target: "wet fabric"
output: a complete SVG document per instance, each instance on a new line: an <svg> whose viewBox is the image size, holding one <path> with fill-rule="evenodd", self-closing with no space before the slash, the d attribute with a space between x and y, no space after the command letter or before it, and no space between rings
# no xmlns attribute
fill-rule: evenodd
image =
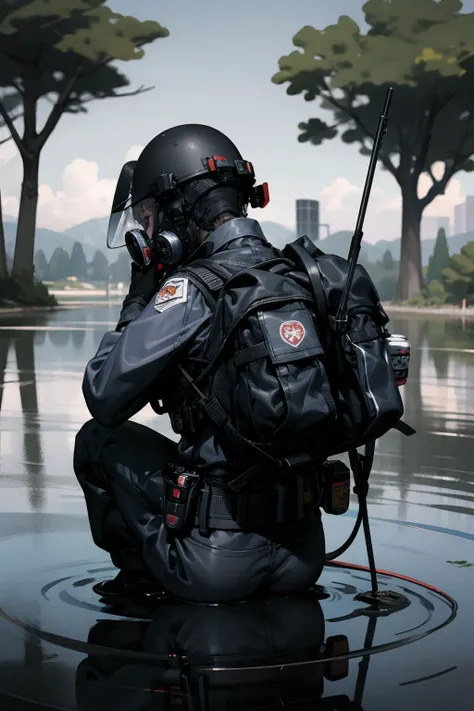
<svg viewBox="0 0 474 711"><path fill-rule="evenodd" d="M307 589L318 579L324 564L325 545L319 510L293 524L280 524L258 532L212 531L203 537L195 527L186 538L180 539L169 535L162 522L161 503L163 469L168 462L178 463L182 461L176 444L153 430L133 422L107 428L92 419L82 427L76 438L73 469L84 492L94 543L109 553L115 566L131 570L148 570L172 594L194 601L218 602L245 599L262 590L278 594L289 594Z"/></svg>

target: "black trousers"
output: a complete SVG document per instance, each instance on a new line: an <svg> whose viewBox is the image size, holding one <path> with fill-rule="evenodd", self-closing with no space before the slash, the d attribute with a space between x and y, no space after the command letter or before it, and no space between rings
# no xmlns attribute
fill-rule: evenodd
<svg viewBox="0 0 474 711"><path fill-rule="evenodd" d="M175 443L153 430L132 422L116 427L105 427L91 419L82 428L75 439L74 470L84 493L93 539L96 545L110 554L113 563L117 568L136 571L147 570L171 593L190 600L208 602L220 602L245 599L262 590L278 594L288 594L308 589L320 576L324 563L325 544L320 515L317 511L297 523L255 533L235 531L212 531L208 537L201 536L196 528L185 538L179 539L169 534L163 525L161 512L162 472L168 462L180 462Z"/></svg>

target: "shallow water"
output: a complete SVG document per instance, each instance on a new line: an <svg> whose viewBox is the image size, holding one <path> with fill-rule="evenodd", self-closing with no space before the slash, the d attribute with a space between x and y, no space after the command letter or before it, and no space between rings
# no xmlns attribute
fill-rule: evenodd
<svg viewBox="0 0 474 711"><path fill-rule="evenodd" d="M474 563L474 387L474 321L417 316L394 317L391 332L405 334L413 344L409 382L403 389L405 419L418 433L409 439L394 431L378 442L371 480L369 500L378 568L397 571L443 589L460 603L459 615L449 627L403 649L373 656L361 704L364 709L412 707L439 709L454 701L458 710L472 708L473 679L468 670L474 661L474 601L472 597L474 569L447 561ZM107 558L90 543L83 499L73 474L71 461L75 435L88 416L80 388L85 363L94 353L105 331L114 327L120 306L106 302L48 314L25 315L0 321L0 497L1 528L0 557L3 566L10 555L32 571L31 581L41 580L45 567L90 564L107 566ZM82 654L55 649L50 653L58 655L55 673L64 676L64 708L75 708L75 696L67 670L76 669ZM346 538L355 519L354 505L346 517L325 517L328 548L335 548ZM13 663L17 681L29 667L18 649L10 659L11 648L0 645L0 689L5 688L7 671ZM174 437L166 420L147 408L134 419ZM47 628L47 616L28 587L18 614L39 615ZM356 682L357 662L351 662L349 678L329 684L327 694L348 693ZM364 565L366 561L362 535L343 559ZM2 574L0 609L6 610L14 599L8 595L10 577ZM36 678L38 699L44 697L48 673L44 659L34 667L46 675L42 681ZM324 585L340 584L341 571L328 569ZM62 548L68 539L75 548L70 560ZM362 588L369 589L368 576L361 572ZM18 536L34 537L19 543ZM431 677L423 683L415 681L423 677Z"/></svg>

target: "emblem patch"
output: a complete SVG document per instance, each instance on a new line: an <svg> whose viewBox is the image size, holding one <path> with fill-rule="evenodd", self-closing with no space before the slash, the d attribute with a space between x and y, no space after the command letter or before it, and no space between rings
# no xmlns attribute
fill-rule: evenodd
<svg viewBox="0 0 474 711"><path fill-rule="evenodd" d="M299 346L305 337L306 334L305 329L302 323L298 321L287 321L282 323L279 330L280 336L283 341L294 347Z"/></svg>
<svg viewBox="0 0 474 711"><path fill-rule="evenodd" d="M162 312L176 305L188 302L187 301L188 295L188 279L184 278L177 278L173 279L169 279L163 286L157 294L155 300L154 307L158 312Z"/></svg>

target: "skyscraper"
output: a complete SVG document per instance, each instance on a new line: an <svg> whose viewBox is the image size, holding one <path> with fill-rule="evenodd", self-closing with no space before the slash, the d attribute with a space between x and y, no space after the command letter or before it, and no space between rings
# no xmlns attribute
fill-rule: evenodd
<svg viewBox="0 0 474 711"><path fill-rule="evenodd" d="M465 213L466 227L466 231L470 232L474 231L474 196L466 196Z"/></svg>
<svg viewBox="0 0 474 711"><path fill-rule="evenodd" d="M465 218L466 206L464 202L454 206L454 233L457 234L464 233L466 230L466 220Z"/></svg>
<svg viewBox="0 0 474 711"><path fill-rule="evenodd" d="M312 240L315 241L319 240L319 201L306 199L296 200L296 215L297 235L298 237L305 234Z"/></svg>

